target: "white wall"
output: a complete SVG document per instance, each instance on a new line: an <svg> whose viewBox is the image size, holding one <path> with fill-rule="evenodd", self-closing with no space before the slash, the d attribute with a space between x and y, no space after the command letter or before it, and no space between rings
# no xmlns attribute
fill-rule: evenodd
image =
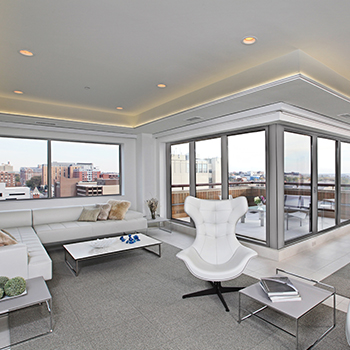
<svg viewBox="0 0 350 350"><path fill-rule="evenodd" d="M59 206L88 204L105 202L109 199L114 198L127 200L131 202L131 209L142 211L143 209L137 201L137 191L138 185L137 181L140 175L137 171L137 165L136 156L137 152L136 144L137 142L136 135L128 135L114 134L110 132L96 132L49 127L45 127L24 125L19 125L4 123L0 123L0 136L9 137L20 137L52 139L70 141L88 141L114 143L120 143L122 147L122 195L120 196L63 198L58 198L34 200L1 201L0 206L0 210L6 210L30 208L38 208L50 206Z"/></svg>
<svg viewBox="0 0 350 350"><path fill-rule="evenodd" d="M159 165L156 154L156 141L151 134L139 134L137 137L137 148L136 152L137 162L137 179L138 187L137 198L138 207L143 209L142 212L146 215L150 215L148 207L146 203L146 199L156 198L159 200L158 182L159 184ZM161 202L160 200L157 212L159 213Z"/></svg>

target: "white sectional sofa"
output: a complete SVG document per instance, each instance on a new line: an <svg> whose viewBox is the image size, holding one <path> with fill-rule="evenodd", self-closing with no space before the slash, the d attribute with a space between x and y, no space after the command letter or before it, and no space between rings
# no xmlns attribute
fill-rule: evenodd
<svg viewBox="0 0 350 350"><path fill-rule="evenodd" d="M58 244L91 239L111 235L115 235L147 229L147 222L142 213L131 210L128 210L123 220L112 220L88 222L78 220L83 210L84 206L67 206L63 207L20 210L0 211L0 229L4 229L14 236L19 243L11 246L0 247L0 275L11 277L20 276L27 278L43 276L46 281L52 278L52 262L43 245ZM89 205L84 208L91 208L95 205Z"/></svg>
<svg viewBox="0 0 350 350"><path fill-rule="evenodd" d="M6 229L19 243L14 245L0 247L0 275L9 277L10 278L20 276L26 279L39 276L43 276L46 281L52 278L52 263L50 258L37 235L32 226L32 211L28 209L26 210L0 211L0 224L2 229Z"/></svg>

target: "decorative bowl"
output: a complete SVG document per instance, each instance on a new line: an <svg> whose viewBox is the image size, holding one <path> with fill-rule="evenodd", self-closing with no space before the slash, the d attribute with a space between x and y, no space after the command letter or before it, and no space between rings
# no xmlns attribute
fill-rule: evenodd
<svg viewBox="0 0 350 350"><path fill-rule="evenodd" d="M92 246L94 248L105 248L111 245L116 242L116 238L107 238L103 239L99 239L89 242L90 246Z"/></svg>

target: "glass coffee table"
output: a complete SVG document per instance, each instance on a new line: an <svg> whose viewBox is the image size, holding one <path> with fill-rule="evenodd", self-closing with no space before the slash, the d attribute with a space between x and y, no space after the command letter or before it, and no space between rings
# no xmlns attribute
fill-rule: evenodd
<svg viewBox="0 0 350 350"><path fill-rule="evenodd" d="M302 300L296 301L270 302L270 300L259 284L259 282L254 284L239 291L239 317L238 322L241 323L242 321L254 316L274 326L292 336L296 338L296 349L298 349L299 343L299 323L300 319L325 301L333 296L333 306L332 311L333 317L332 325L320 336L313 343L308 349L316 344L334 328L336 324L335 293L335 288L320 282L297 275L280 269L276 269L276 274L280 275L287 274L296 277L295 279L290 278L292 282L298 290ZM295 333L290 332L261 316L260 313L267 308L271 309L292 319L295 321ZM258 309L251 312L243 317L241 316L242 310L241 304L243 295L263 305Z"/></svg>
<svg viewBox="0 0 350 350"><path fill-rule="evenodd" d="M95 247L98 240L87 241L63 245L65 252L65 262L72 272L77 276L79 272L79 262L86 260L104 257L110 255L112 255L123 252L142 248L161 257L161 246L162 242L141 233L134 233L130 236L134 237L136 234L140 240L130 244L126 243L130 235L119 236L105 239L106 240L112 240L113 243L103 248L97 248ZM158 252L146 248L158 246ZM125 241L123 242L119 237L123 237ZM100 242L105 241L102 238Z"/></svg>

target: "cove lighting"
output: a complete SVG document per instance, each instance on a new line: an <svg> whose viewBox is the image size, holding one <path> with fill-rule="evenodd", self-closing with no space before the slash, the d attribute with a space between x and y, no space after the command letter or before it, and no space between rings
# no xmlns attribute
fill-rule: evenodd
<svg viewBox="0 0 350 350"><path fill-rule="evenodd" d="M156 86L159 88L166 88L166 84L161 83Z"/></svg>
<svg viewBox="0 0 350 350"><path fill-rule="evenodd" d="M123 110L123 107L116 107L117 110Z"/></svg>
<svg viewBox="0 0 350 350"><path fill-rule="evenodd" d="M17 90L13 91L15 94L23 94L23 91Z"/></svg>

